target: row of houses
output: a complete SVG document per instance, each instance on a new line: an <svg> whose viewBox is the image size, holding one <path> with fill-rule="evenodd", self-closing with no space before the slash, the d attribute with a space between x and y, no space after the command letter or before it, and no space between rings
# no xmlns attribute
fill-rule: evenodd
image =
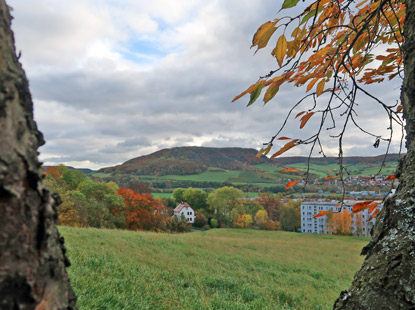
<svg viewBox="0 0 415 310"><path fill-rule="evenodd" d="M329 233L327 228L329 224L327 216L315 218L313 216L317 214L321 211L325 211L338 212L340 205L339 201L332 200L334 201L307 201L301 203L301 232L306 233L328 234ZM360 212L360 221L357 221L356 215L352 215L352 225L351 230L354 235L363 236L370 236L370 231L374 224L376 219L369 220L370 216L368 208L365 210ZM191 206L186 202L181 202L174 210L174 216L181 220L182 214L188 223L194 223L195 217L195 213ZM342 208L346 209L352 214L352 205L358 202L353 200L354 201L344 201ZM381 204L377 207L382 208Z"/></svg>
<svg viewBox="0 0 415 310"><path fill-rule="evenodd" d="M341 204L337 201L308 201L301 204L301 232L306 233L328 234L328 221L327 216L325 216L314 218L314 215L318 214L321 211L325 211L338 212ZM352 214L352 225L351 230L354 235L363 236L370 236L370 231L374 224L376 219L369 220L370 216L368 208L366 210L359 212L361 221L356 221L356 216ZM348 210L351 214L353 205L359 201L344 201L342 208ZM381 203L378 208L382 207Z"/></svg>

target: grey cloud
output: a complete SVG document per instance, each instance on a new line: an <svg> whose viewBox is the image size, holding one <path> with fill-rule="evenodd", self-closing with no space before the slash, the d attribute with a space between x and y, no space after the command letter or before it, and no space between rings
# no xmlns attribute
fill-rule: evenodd
<svg viewBox="0 0 415 310"><path fill-rule="evenodd" d="M214 3L192 3L185 13L175 12L176 18L169 21L159 33L151 33L151 37L159 46L174 50L174 54L152 63L150 67L143 68L123 63L121 69L116 58L102 56L95 58L85 56L86 44L91 40L105 39L117 45L114 50L119 51L127 37L117 35L125 26L110 25L106 27L102 24L111 20L106 14L97 14L88 33L81 35L78 28L71 30L73 20L63 12L58 13L62 20L55 18L56 27L49 31L41 19L43 7L33 0L30 5L16 3L16 34L23 49L23 61L27 65L31 88L35 102L35 113L40 129L44 132L47 143L41 150L43 160L50 162L82 162L88 159L95 167L112 165L166 147L185 145L259 147L277 132L292 105L304 95L304 88L282 87L273 101L264 106L260 101L246 109L249 95L231 104L234 97L276 66L275 60L269 55L269 51L259 51L255 57L249 48L253 34L262 23L275 17L279 4L274 1L227 0ZM293 118L297 112L311 108L304 102L291 116L286 128L282 134L294 138L305 138L319 126L317 117L310 120L304 130L299 130L299 121ZM362 137L359 132L350 130L351 139L347 139L347 150L352 156L354 152L373 154L371 138ZM384 127L371 109L364 108L371 101L366 98L361 101L358 112L363 125L376 131L384 131ZM50 45L57 58L51 56L44 46L40 46L21 32L28 31L33 17L40 21L32 30L34 37L44 36L44 45ZM376 84L373 89L389 104L399 93L395 84L387 92ZM333 132L324 132L324 144L333 156L337 153L337 142L327 138ZM288 155L307 155L307 147L293 148ZM79 37L80 41L65 51L65 37L71 42ZM89 20L81 20L80 25L87 26ZM25 43L19 39L20 34L26 38ZM164 16L165 12L158 12L156 16ZM85 11L79 18L90 15ZM284 144L280 140L275 149ZM120 18L122 11L117 11L116 15ZM101 6L109 5L102 1Z"/></svg>

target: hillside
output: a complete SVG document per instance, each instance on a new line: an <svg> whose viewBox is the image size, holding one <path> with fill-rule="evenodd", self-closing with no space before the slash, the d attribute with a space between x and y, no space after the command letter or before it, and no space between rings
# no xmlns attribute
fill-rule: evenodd
<svg viewBox="0 0 415 310"><path fill-rule="evenodd" d="M103 168L98 172L109 173L130 173L136 175L181 175L198 174L207 171L208 167L213 167L230 170L252 170L252 165L265 163L272 164L272 161L266 157L256 158L257 151L255 149L239 148L218 148L196 147L176 147L169 149L164 149L151 154L132 159L120 165L113 167Z"/></svg>
<svg viewBox="0 0 415 310"><path fill-rule="evenodd" d="M270 191L277 192L284 191L285 184L290 180L303 177L303 172L307 170L308 157L283 157L272 160L264 156L257 158L255 149L237 148L178 147L170 149L164 149L148 155L135 158L117 166L104 168L89 175L94 178L106 181L113 181L123 187L135 182L145 182L157 192L170 192L177 187L193 187L209 189L232 185L237 187L246 192ZM362 157L344 157L344 165L351 176L368 176L377 174L382 166L384 156ZM323 158L311 158L309 170L311 179L318 179L323 180L328 174L328 170L338 169L338 159L334 157L327 157ZM387 156L380 174L389 175L394 173L399 155L393 154ZM301 172L295 173L283 173L279 172L285 167L296 168Z"/></svg>
<svg viewBox="0 0 415 310"><path fill-rule="evenodd" d="M196 232L184 234L169 234L112 230L59 227L60 231L65 238L65 242L72 265L68 270L70 279L78 298L78 309L122 309L126 310L147 309L270 309L331 309L333 303L341 291L349 287L354 274L359 268L363 259L359 254L368 239L292 233L277 231L264 231L229 229L215 229L203 232Z"/></svg>
<svg viewBox="0 0 415 310"><path fill-rule="evenodd" d="M210 167L230 170L253 171L257 170L254 166L263 164L283 167L291 165L306 164L309 158L300 156L290 157L280 157L272 160L264 156L257 158L257 150L245 148L219 148L197 147L176 147L169 149L164 149L151 154L134 158L120 165L99 169L99 173L131 174L136 175L155 175L159 176L174 175L185 175L200 174L207 171ZM344 165L357 165L359 164L372 165L380 167L384 158L384 155L366 157L362 156L357 156L345 157L343 161ZM337 165L338 161L338 157L315 157L311 159L311 165ZM399 157L399 154L389 154L385 160L386 164L391 162L396 163Z"/></svg>

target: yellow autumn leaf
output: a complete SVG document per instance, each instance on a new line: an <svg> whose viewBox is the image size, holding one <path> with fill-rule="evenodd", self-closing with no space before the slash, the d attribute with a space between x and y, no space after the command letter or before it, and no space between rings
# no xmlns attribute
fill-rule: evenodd
<svg viewBox="0 0 415 310"><path fill-rule="evenodd" d="M254 36L253 39L251 48L255 46L258 46L257 50L263 48L267 45L270 38L273 34L277 28L275 26L278 20L273 20L275 21L269 21L260 26Z"/></svg>
<svg viewBox="0 0 415 310"><path fill-rule="evenodd" d="M325 84L325 80L320 81L317 85L317 88L316 92L317 96L319 96L323 93Z"/></svg>
<svg viewBox="0 0 415 310"><path fill-rule="evenodd" d="M310 89L311 91L311 89L320 78L319 79L318 77L314 79L310 81L310 82L307 86L306 92L308 92Z"/></svg>
<svg viewBox="0 0 415 310"><path fill-rule="evenodd" d="M287 43L286 38L283 34L278 40L275 48L272 52L272 53L276 58L279 65L281 68L284 59L286 55L287 47Z"/></svg>

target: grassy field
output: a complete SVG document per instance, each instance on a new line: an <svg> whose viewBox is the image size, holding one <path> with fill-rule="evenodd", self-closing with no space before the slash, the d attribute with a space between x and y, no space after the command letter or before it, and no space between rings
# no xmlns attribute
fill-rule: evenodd
<svg viewBox="0 0 415 310"><path fill-rule="evenodd" d="M235 171L219 169L215 169L209 168L208 170L200 174L188 175L169 175L158 177L161 179L182 180L186 180L200 182L227 182L231 178L238 177L241 171Z"/></svg>
<svg viewBox="0 0 415 310"><path fill-rule="evenodd" d="M368 176L373 175L379 172L380 166L373 164L348 164L350 165L345 165L351 176L360 176L364 175ZM325 177L330 174L327 171L333 169L338 170L338 164L331 164L323 165L311 164L309 173L317 175L320 177ZM396 168L397 164L389 162L383 168L381 172L382 175L388 175L393 174ZM296 164L289 165L290 168L294 168L305 172L307 169L307 163L298 163Z"/></svg>
<svg viewBox="0 0 415 310"><path fill-rule="evenodd" d="M350 285L352 278L362 261L359 251L369 240L359 238L310 235L294 233L247 230L221 229L183 234L158 234L154 233L60 227L61 232L65 238L69 257L72 262L69 272L72 284L78 296L78 305L81 310L104 309L227 309L331 309L333 303L341 291Z"/></svg>

